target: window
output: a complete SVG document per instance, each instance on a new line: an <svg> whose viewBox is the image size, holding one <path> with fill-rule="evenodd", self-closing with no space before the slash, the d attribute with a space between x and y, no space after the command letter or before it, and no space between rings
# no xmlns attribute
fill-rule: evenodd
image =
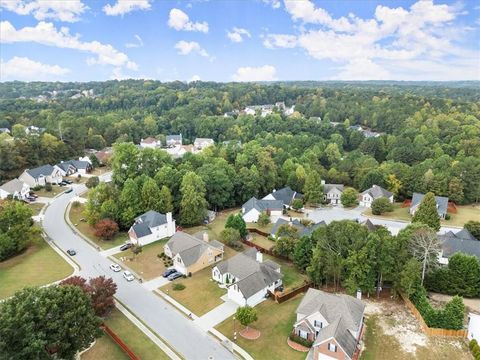
<svg viewBox="0 0 480 360"><path fill-rule="evenodd" d="M332 343L328 343L328 350L332 352L336 352L337 351L337 347L336 345Z"/></svg>
<svg viewBox="0 0 480 360"><path fill-rule="evenodd" d="M306 339L308 338L308 333L305 331L301 330L300 329L298 334L301 338Z"/></svg>
<svg viewBox="0 0 480 360"><path fill-rule="evenodd" d="M323 326L322 322L317 320L314 320L314 327L322 328Z"/></svg>

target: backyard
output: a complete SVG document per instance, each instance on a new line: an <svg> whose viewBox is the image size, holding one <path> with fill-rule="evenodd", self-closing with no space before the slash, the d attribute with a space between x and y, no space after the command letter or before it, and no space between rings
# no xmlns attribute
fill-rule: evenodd
<svg viewBox="0 0 480 360"><path fill-rule="evenodd" d="M271 240L266 237L253 232L250 232L250 234L251 238L249 240L255 244L260 246L266 249L271 249L275 246L275 242Z"/></svg>
<svg viewBox="0 0 480 360"><path fill-rule="evenodd" d="M143 249L136 257L131 250L123 251L112 256L122 261L128 267L134 271L145 280L149 280L161 276L165 269L164 260L156 256L164 252L164 246L168 239L163 239L141 247Z"/></svg>
<svg viewBox="0 0 480 360"><path fill-rule="evenodd" d="M160 288L159 290L167 294L187 308L193 313L198 316L201 316L224 302L219 298L226 294L226 290L219 287L211 278L211 268L208 267L196 273L195 273L190 277L178 279ZM185 285L185 289L181 290L173 290L173 286L178 283Z"/></svg>
<svg viewBox="0 0 480 360"><path fill-rule="evenodd" d="M269 259L277 263L281 266L281 272L283 275L282 281L286 291L296 288L304 284L308 278L306 274L303 274L298 271L293 264L285 260L279 259L275 257L269 255L263 254L264 260Z"/></svg>
<svg viewBox="0 0 480 360"><path fill-rule="evenodd" d="M160 360L169 359L167 355L132 323L126 316L122 314L119 310L115 309L108 317L105 321L106 325L142 360ZM125 360L129 358L117 344L113 341L109 335L105 334L97 340L96 344L89 350L81 356L81 360L95 360L99 359L106 360Z"/></svg>
<svg viewBox="0 0 480 360"><path fill-rule="evenodd" d="M93 242L104 250L121 245L128 240L128 234L125 232L119 232L113 239L109 240L104 240L94 235L95 229L86 222L83 214L85 206L84 204L79 204L76 206L72 204L70 209L69 216L70 220L77 230L88 238Z"/></svg>
<svg viewBox="0 0 480 360"><path fill-rule="evenodd" d="M451 226L463 226L467 222L471 220L476 220L480 219L480 205L474 206L476 205L457 205L457 213L450 212L450 220L446 220L442 221L442 225Z"/></svg>
<svg viewBox="0 0 480 360"><path fill-rule="evenodd" d="M268 299L255 307L257 311L258 320L251 325L252 328L261 331L261 336L255 340L247 340L240 336L237 336L237 344L244 349L256 360L284 359L295 360L305 359L306 354L291 349L287 344L287 338L291 333L296 317L295 311L303 296L300 295L281 304L277 304L273 300ZM233 341L234 324L232 316L217 326L216 329ZM244 328L236 320L235 325L235 329L237 333Z"/></svg>
<svg viewBox="0 0 480 360"><path fill-rule="evenodd" d="M62 279L70 275L73 271L70 265L66 262L42 239L38 238L26 251L19 255L0 263L0 299L8 297L12 295L17 291L27 286L39 286L51 283Z"/></svg>
<svg viewBox="0 0 480 360"><path fill-rule="evenodd" d="M216 239L220 241L220 234L224 229L226 221L229 215L238 213L241 210L237 208L238 209L231 209L223 211L218 213L216 217L212 222L207 225L202 225L183 229L185 232L192 235L198 232L202 231L206 231L209 235L210 240Z"/></svg>

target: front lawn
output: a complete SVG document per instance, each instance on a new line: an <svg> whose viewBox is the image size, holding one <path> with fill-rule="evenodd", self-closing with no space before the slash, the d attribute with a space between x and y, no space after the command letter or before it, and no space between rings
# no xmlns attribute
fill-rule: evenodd
<svg viewBox="0 0 480 360"><path fill-rule="evenodd" d="M28 205L31 209L33 214L33 216L39 215L39 214L41 210L45 205L44 203L34 202L33 203L29 203Z"/></svg>
<svg viewBox="0 0 480 360"><path fill-rule="evenodd" d="M283 275L282 282L286 291L296 288L304 284L307 279L308 281L308 276L299 272L292 263L269 255L263 254L264 260L269 259L277 263L281 266L281 272Z"/></svg>
<svg viewBox="0 0 480 360"><path fill-rule="evenodd" d="M411 221L411 216L409 212L409 207L402 207L402 203L393 203L394 209L392 212L387 212L381 215L373 215L371 211L371 208L366 209L362 215L369 217L390 220L396 220Z"/></svg>
<svg viewBox="0 0 480 360"><path fill-rule="evenodd" d="M127 250L116 254L113 256L123 262L145 280L149 280L161 276L165 269L164 260L156 256L164 252L164 246L168 239L163 239L142 247L142 252L135 256L131 250Z"/></svg>
<svg viewBox="0 0 480 360"><path fill-rule="evenodd" d="M250 241L257 245L258 245L266 249L270 249L274 247L275 246L275 242L271 240L266 237L253 232L250 232L251 237Z"/></svg>
<svg viewBox="0 0 480 360"><path fill-rule="evenodd" d="M51 198L65 191L68 187L65 186L63 187L56 185L52 185L52 191L46 191L44 187L38 190L33 190L34 193L40 197L46 197Z"/></svg>
<svg viewBox="0 0 480 360"><path fill-rule="evenodd" d="M142 360L165 360L170 358L125 316L119 310L115 309L108 317L105 321L106 325ZM81 360L95 360L100 359L105 360L130 359L117 344L106 334L99 339L92 349L81 356Z"/></svg>
<svg viewBox="0 0 480 360"><path fill-rule="evenodd" d="M208 267L196 273L195 273L190 277L184 278L180 278L160 288L159 290L167 294L187 308L193 313L200 317L224 302L219 298L227 293L226 289L221 289L211 278L211 268ZM176 282L185 285L185 289L181 290L173 290L173 286Z"/></svg>
<svg viewBox="0 0 480 360"><path fill-rule="evenodd" d="M450 220L442 220L442 225L447 226L459 226L463 227L464 224L469 221L474 220L478 221L480 218L480 206L468 205L457 205L457 213L449 212Z"/></svg>
<svg viewBox="0 0 480 360"><path fill-rule="evenodd" d="M291 333L296 317L295 311L301 300L302 296L298 296L281 304L277 304L273 300L268 299L256 306L258 320L250 326L261 331L261 336L256 340L247 340L238 335L236 343L250 354L256 360L286 359L293 360L302 360L306 357L305 353L298 352L290 348L287 344L287 338ZM216 329L233 341L233 336L234 328L233 317L230 317L217 326ZM244 327L235 320L235 329L238 333Z"/></svg>
<svg viewBox="0 0 480 360"><path fill-rule="evenodd" d="M5 298L11 296L17 291L27 286L39 286L51 283L62 279L72 274L73 270L71 266L46 243L43 239L39 238L23 253L0 263L0 298Z"/></svg>
<svg viewBox="0 0 480 360"><path fill-rule="evenodd" d="M85 208L85 204L80 204L77 206L72 205L70 209L69 216L70 220L77 230L103 249L106 250L120 245L124 243L129 239L127 232L119 232L113 239L109 240L104 240L95 236L94 233L95 229L91 226L85 221L83 212Z"/></svg>

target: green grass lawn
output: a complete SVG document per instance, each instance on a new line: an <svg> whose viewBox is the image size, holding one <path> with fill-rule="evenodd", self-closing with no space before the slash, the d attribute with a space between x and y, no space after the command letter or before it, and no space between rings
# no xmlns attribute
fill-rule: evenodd
<svg viewBox="0 0 480 360"><path fill-rule="evenodd" d="M296 288L304 284L305 280L309 280L308 279L307 275L299 272L292 263L264 254L264 260L269 259L277 263L281 266L281 272L283 275L282 281L286 291Z"/></svg>
<svg viewBox="0 0 480 360"><path fill-rule="evenodd" d="M118 259L124 258L123 262L145 280L149 280L162 275L165 269L164 260L156 256L164 251L164 246L168 239L163 239L147 245L143 246L142 252L135 256L130 249L113 255Z"/></svg>
<svg viewBox="0 0 480 360"><path fill-rule="evenodd" d="M122 244L128 240L128 234L125 232L120 232L112 239L107 241L99 238L94 235L94 228L86 222L81 220L85 217L83 213L85 206L84 204L80 204L78 207L72 206L71 207L69 215L70 220L75 227L76 227L78 231L87 237L93 242L105 250Z"/></svg>
<svg viewBox="0 0 480 360"><path fill-rule="evenodd" d="M27 205L32 209L33 216L35 216L39 214L41 210L45 205L46 204L35 202L31 203Z"/></svg>
<svg viewBox="0 0 480 360"><path fill-rule="evenodd" d="M224 302L219 298L227 293L226 289L221 289L211 278L211 268L208 267L196 273L195 273L190 277L185 278L180 278L160 288L159 290L167 294L173 298L194 313L195 315L200 316L215 308L217 306L222 304ZM186 286L185 290L177 291L173 291L173 284L180 283Z"/></svg>
<svg viewBox="0 0 480 360"><path fill-rule="evenodd" d="M34 193L40 197L48 197L50 198L55 196L63 192L68 188L66 187L61 187L57 185L52 185L52 191L49 192L44 189L46 188L42 188L39 190L35 190Z"/></svg>
<svg viewBox="0 0 480 360"><path fill-rule="evenodd" d="M274 223L270 223L264 226L261 226L257 223L246 223L247 228L254 228L267 233L270 233L274 225Z"/></svg>
<svg viewBox="0 0 480 360"><path fill-rule="evenodd" d="M208 225L202 225L183 229L185 232L192 235L196 233L201 231L205 231L209 234L210 240L216 239L220 241L220 234L224 229L226 221L229 215L238 213L241 210L237 208L235 209L231 209L223 211L218 213L216 218Z"/></svg>
<svg viewBox="0 0 480 360"><path fill-rule="evenodd" d="M394 203L394 208L393 212L388 212L381 215L373 215L370 208L369 208L362 214L368 217L383 219L392 220L396 220L411 221L411 217L409 213L409 207L401 207L403 203Z"/></svg>
<svg viewBox="0 0 480 360"><path fill-rule="evenodd" d="M125 316L120 311L115 309L105 321L108 327L142 360L165 360L170 358ZM128 359L128 357L123 351L109 336L105 334L99 339L92 349L82 355L81 360L95 360L99 359L104 360L118 360Z"/></svg>
<svg viewBox="0 0 480 360"><path fill-rule="evenodd" d="M463 227L465 223L471 220L476 220L477 222L480 218L480 206L468 205L462 205L464 206L457 205L457 214L449 212L450 217L451 216L450 220L442 220L442 225L449 226L449 225L454 226L459 226Z"/></svg>
<svg viewBox="0 0 480 360"><path fill-rule="evenodd" d="M5 298L11 296L17 291L27 286L39 286L51 283L62 279L72 274L73 270L71 266L61 258L43 239L39 238L23 253L0 263L0 298Z"/></svg>
<svg viewBox="0 0 480 360"><path fill-rule="evenodd" d="M251 241L252 242L264 248L269 249L273 248L275 246L275 242L271 240L264 236L251 232L250 235L252 236Z"/></svg>
<svg viewBox="0 0 480 360"><path fill-rule="evenodd" d="M261 336L256 340L247 340L238 335L236 343L250 354L254 359L259 360L285 359L294 360L302 360L306 357L305 353L298 352L290 348L287 344L287 338L293 329L293 325L296 319L295 311L302 297L298 296L281 304L277 304L273 300L269 299L256 306L258 320L250 326L261 331ZM229 318L217 326L216 329L233 341L233 336L234 326L232 317ZM236 320L235 325L237 332L244 328Z"/></svg>

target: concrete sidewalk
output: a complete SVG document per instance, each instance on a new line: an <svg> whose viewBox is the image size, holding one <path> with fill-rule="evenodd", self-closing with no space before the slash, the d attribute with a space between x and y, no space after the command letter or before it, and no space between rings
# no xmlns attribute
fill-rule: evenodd
<svg viewBox="0 0 480 360"><path fill-rule="evenodd" d="M158 277L143 283L143 286L147 288L148 290L152 291L169 283L169 281L168 279L161 276L159 277Z"/></svg>
<svg viewBox="0 0 480 360"><path fill-rule="evenodd" d="M218 324L234 314L239 306L239 305L231 300L226 300L224 303L218 306L201 317L194 320L195 325L196 324L205 331L208 331Z"/></svg>
<svg viewBox="0 0 480 360"><path fill-rule="evenodd" d="M125 244L123 244L118 246L107 250L101 251L100 254L101 255L104 257L108 257L118 253L121 252L120 247L124 245Z"/></svg>

